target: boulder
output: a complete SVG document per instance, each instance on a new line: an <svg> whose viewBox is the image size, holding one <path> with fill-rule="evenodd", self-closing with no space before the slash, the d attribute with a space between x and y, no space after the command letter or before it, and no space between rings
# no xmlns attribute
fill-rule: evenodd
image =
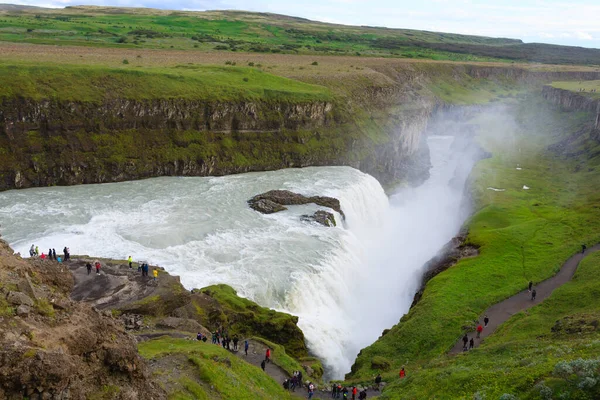
<svg viewBox="0 0 600 400"><path fill-rule="evenodd" d="M259 212L266 214L270 214L282 211L287 210L287 208L279 204L267 199L260 199L255 202L250 203L250 207Z"/></svg>
<svg viewBox="0 0 600 400"><path fill-rule="evenodd" d="M286 209L284 206L289 205L301 205L313 203L321 206L330 208L338 212L343 217L345 217L340 204L339 200L331 197L319 196L315 196L309 197L286 190L272 190L261 194L257 195L248 201L249 206L255 210L264 213L272 213L282 211ZM267 212L262 211L266 207Z"/></svg>
<svg viewBox="0 0 600 400"><path fill-rule="evenodd" d="M336 225L335 217L332 213L322 210L318 210L312 215L304 215L300 218L304 221L311 222L316 222L324 226L331 227L335 227Z"/></svg>
<svg viewBox="0 0 600 400"><path fill-rule="evenodd" d="M34 304L33 300L28 296L25 294L21 292L9 292L8 297L7 295L7 300L10 304L18 306L21 305L26 305L30 307L32 307Z"/></svg>
<svg viewBox="0 0 600 400"><path fill-rule="evenodd" d="M31 307L26 305L20 305L19 307L18 305L16 312L18 316L27 316L29 315L31 311Z"/></svg>

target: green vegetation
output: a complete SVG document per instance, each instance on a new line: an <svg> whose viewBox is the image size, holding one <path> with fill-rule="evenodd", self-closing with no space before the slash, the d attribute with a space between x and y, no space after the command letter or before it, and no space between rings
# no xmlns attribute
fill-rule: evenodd
<svg viewBox="0 0 600 400"><path fill-rule="evenodd" d="M272 352L271 357L272 362L280 367L284 370L291 376L295 371L299 371L303 369L302 365L295 359L287 354L284 347L260 337L252 337L252 339L263 344L267 347L271 348Z"/></svg>
<svg viewBox="0 0 600 400"><path fill-rule="evenodd" d="M286 352L296 357L306 356L307 352L303 333L297 326L297 317L260 306L254 302L238 296L235 290L227 285L215 285L201 289L201 293L217 301L217 310L211 311L209 326L216 325L215 317L228 330L230 335L237 334L243 337L258 336L267 340L262 341L268 345L274 345L273 341L284 346L285 350L281 347L274 353L280 353L275 355L282 364L280 366L288 371L298 369L298 363L286 356Z"/></svg>
<svg viewBox="0 0 600 400"><path fill-rule="evenodd" d="M331 96L326 88L276 76L253 68L243 67L226 67L191 65L172 68L150 68L142 70L133 68L115 68L42 64L0 64L0 98L22 97L35 100L50 99L65 101L78 101L99 102L114 98L141 100L159 99L193 99L197 101L292 101L297 102L330 100Z"/></svg>
<svg viewBox="0 0 600 400"><path fill-rule="evenodd" d="M206 343L164 337L139 344L139 352L144 358L157 360L165 357L184 356L188 362L184 372L188 375L178 379L177 387L182 387L171 394L171 399L266 399L290 399L290 394L259 368L251 365L233 355L219 346ZM165 385L170 386L168 372L165 376L157 375L155 379L164 380Z"/></svg>
<svg viewBox="0 0 600 400"><path fill-rule="evenodd" d="M556 321L569 315L578 315L593 326L600 306L594 299L598 292L598 256L586 261L574 281L558 290L541 305L514 317L505 324L479 348L467 354L451 357L445 355L464 332L462 327L472 327L487 307L524 289L529 279L538 282L553 275L567 258L579 250L581 243L600 243L600 210L597 206L600 200L600 143L589 137L590 114L557 112L535 97L530 96L508 110L517 117L511 133L512 122L506 113L488 114L473 121L478 127L480 143L494 156L478 163L473 173L472 188L477 211L467 224L469 230L468 243L479 246L480 255L460 262L430 281L420 302L394 327L359 356L350 377L359 380L369 379L377 372L378 356L393 360L393 370L386 376L396 382L384 392L384 398L472 398L477 392L481 398L497 398L504 393L521 394L528 391L528 398L539 398L539 391L530 390L543 377L550 376L558 361L597 356L599 343L597 332L575 337L551 333ZM398 367L406 365L409 377L401 382L395 379ZM487 187L504 188L504 192L490 191ZM529 186L531 190L523 190L523 185Z"/></svg>
<svg viewBox="0 0 600 400"><path fill-rule="evenodd" d="M595 99L600 99L600 80L592 80L588 81L570 81L552 82L552 86L556 88L577 92L578 94ZM584 89L584 91L580 91L580 89ZM593 89L596 92L592 92Z"/></svg>
<svg viewBox="0 0 600 400"><path fill-rule="evenodd" d="M236 52L355 55L461 61L517 60L553 63L580 64L599 64L600 50L538 44L525 44L518 40L401 29L336 25L273 14L226 11L195 12L99 7L68 7L64 9L21 8L13 6L0 7L0 41L104 47L195 50L229 53Z"/></svg>

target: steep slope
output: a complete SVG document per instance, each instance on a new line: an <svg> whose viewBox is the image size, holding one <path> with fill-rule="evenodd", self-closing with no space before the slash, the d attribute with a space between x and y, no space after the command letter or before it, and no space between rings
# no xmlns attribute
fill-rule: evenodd
<svg viewBox="0 0 600 400"><path fill-rule="evenodd" d="M384 391L383 398L500 398L547 398L549 389L568 397L577 393L576 382L599 375L596 363L597 347L596 314L600 304L594 297L599 283L589 278L595 269L595 255L583 262L573 281L556 290L545 302L511 318L495 333L483 340L479 349L452 357L446 354L465 332L470 332L480 321L486 308L526 288L530 279L535 284L553 275L561 264L581 248L582 243L594 244L599 242L598 229L599 158L600 142L592 135L596 114L589 111L559 111L558 106L532 95L509 112L492 111L475 119L481 126L480 141L493 157L479 163L474 171L471 187L477 211L467 225L469 233L464 242L479 248L479 256L461 260L429 281L420 300L400 322L360 354L348 378L363 379L372 376L375 357L387 358L392 366L388 376L394 383ZM401 366L406 366L409 378L399 381L394 377ZM597 387L583 385L579 394L587 398ZM574 380L566 379L568 370L575 371ZM578 369L586 364L588 375ZM503 191L488 190L500 187Z"/></svg>
<svg viewBox="0 0 600 400"><path fill-rule="evenodd" d="M100 398L125 399L135 398L166 399L166 394L148 379L149 370L145 362L139 357L134 340L109 313L105 314L88 306L70 300L69 296L73 283L73 278L67 269L57 263L38 261L25 261L15 254L5 242L0 241L0 398L85 399L96 395Z"/></svg>

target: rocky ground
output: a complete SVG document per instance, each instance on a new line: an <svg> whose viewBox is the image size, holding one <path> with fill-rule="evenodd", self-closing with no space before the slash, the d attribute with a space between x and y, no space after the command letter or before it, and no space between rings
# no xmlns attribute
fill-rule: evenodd
<svg viewBox="0 0 600 400"><path fill-rule="evenodd" d="M65 266L54 262L38 260L25 260L15 254L5 242L0 240L0 399L84 399L93 393L110 392L115 399L165 399L167 394L148 379L149 371L145 362L137 353L136 341L112 315L90 305L72 300L70 295L74 285L74 278Z"/></svg>

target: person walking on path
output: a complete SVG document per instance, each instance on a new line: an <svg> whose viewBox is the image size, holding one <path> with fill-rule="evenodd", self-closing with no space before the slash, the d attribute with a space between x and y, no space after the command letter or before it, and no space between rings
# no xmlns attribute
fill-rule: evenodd
<svg viewBox="0 0 600 400"><path fill-rule="evenodd" d="M474 340L472 337L469 342L469 350L473 349L474 347Z"/></svg>
<svg viewBox="0 0 600 400"><path fill-rule="evenodd" d="M535 289L532 291L531 300L534 301L536 297L536 291Z"/></svg>
<svg viewBox="0 0 600 400"><path fill-rule="evenodd" d="M486 315L485 314L484 321L484 328L488 326L489 321L489 317Z"/></svg>
<svg viewBox="0 0 600 400"><path fill-rule="evenodd" d="M270 360L271 356L271 349L269 348L267 348L266 353L265 361L268 362L272 361Z"/></svg>
<svg viewBox="0 0 600 400"><path fill-rule="evenodd" d="M234 345L233 349L234 351L238 351L238 344L239 340L237 336L238 335L234 335L233 340L233 347Z"/></svg>
<svg viewBox="0 0 600 400"><path fill-rule="evenodd" d="M30 257L33 257L35 254L35 248L34 244L32 244L30 249L29 251Z"/></svg>
<svg viewBox="0 0 600 400"><path fill-rule="evenodd" d="M97 259L95 262L96 274L99 275L100 275L100 271L101 265L99 261Z"/></svg>
<svg viewBox="0 0 600 400"><path fill-rule="evenodd" d="M356 387L354 386L352 389L352 400L356 400L356 396L358 391Z"/></svg>
<svg viewBox="0 0 600 400"><path fill-rule="evenodd" d="M332 385L331 394L331 398L336 398L337 386L334 382Z"/></svg>
<svg viewBox="0 0 600 400"><path fill-rule="evenodd" d="M265 371L265 368L266 364L264 359L261 363L261 365L260 365L262 370Z"/></svg>
<svg viewBox="0 0 600 400"><path fill-rule="evenodd" d="M128 259L129 268L132 269L132 265L133 261L132 260L132 256L129 256Z"/></svg>
<svg viewBox="0 0 600 400"><path fill-rule="evenodd" d="M87 272L88 276L90 274L92 270L92 266L90 262L87 262L86 264Z"/></svg>
<svg viewBox="0 0 600 400"><path fill-rule="evenodd" d="M35 255L38 256L39 256L39 250L38 246L35 246Z"/></svg>
<svg viewBox="0 0 600 400"><path fill-rule="evenodd" d="M63 249L63 257L64 261L68 261L69 257L68 259L68 250L66 246Z"/></svg>
<svg viewBox="0 0 600 400"><path fill-rule="evenodd" d="M308 386L308 399L312 399L312 398L314 394L314 390L315 388L312 382L310 382Z"/></svg>
<svg viewBox="0 0 600 400"><path fill-rule="evenodd" d="M154 267L153 274L153 278L154 276L153 280L156 281L158 276L158 270L155 268Z"/></svg>
<svg viewBox="0 0 600 400"><path fill-rule="evenodd" d="M52 250L50 249L49 248L48 256L49 260L52 260L53 258L52 254Z"/></svg>
<svg viewBox="0 0 600 400"><path fill-rule="evenodd" d="M463 351L466 351L467 349L467 344L469 340L468 336L469 335L465 334L462 339L463 343Z"/></svg>
<svg viewBox="0 0 600 400"><path fill-rule="evenodd" d="M56 251L53 247L52 252L54 260L57 260L57 256Z"/></svg>
<svg viewBox="0 0 600 400"><path fill-rule="evenodd" d="M586 249L587 249L587 248L586 244L582 244L582 254L584 254Z"/></svg>
<svg viewBox="0 0 600 400"><path fill-rule="evenodd" d="M382 378L380 374L378 374L375 379L376 389L377 390L379 391L381 386Z"/></svg>
<svg viewBox="0 0 600 400"><path fill-rule="evenodd" d="M530 281L528 287L528 291L530 292L532 291L533 283L534 282Z"/></svg>
<svg viewBox="0 0 600 400"><path fill-rule="evenodd" d="M399 373L399 376L401 379L405 377L406 374L405 369L406 368L402 367Z"/></svg>
<svg viewBox="0 0 600 400"><path fill-rule="evenodd" d="M366 400L367 398L367 394L366 389L362 389L364 390L360 392L359 396L359 400Z"/></svg>
<svg viewBox="0 0 600 400"><path fill-rule="evenodd" d="M245 340L244 347L246 357L247 356L248 356L249 343L248 340Z"/></svg>
<svg viewBox="0 0 600 400"><path fill-rule="evenodd" d="M478 324L477 329L476 327L477 334L476 338L480 338L481 333L483 330L483 328L481 324Z"/></svg>

